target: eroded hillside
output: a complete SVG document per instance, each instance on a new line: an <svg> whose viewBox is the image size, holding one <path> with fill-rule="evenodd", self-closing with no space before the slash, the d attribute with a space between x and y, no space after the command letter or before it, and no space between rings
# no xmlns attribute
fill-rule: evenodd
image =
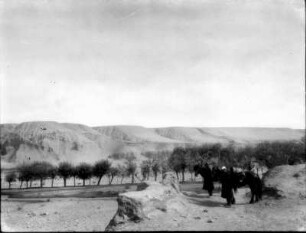
<svg viewBox="0 0 306 233"><path fill-rule="evenodd" d="M4 124L0 125L1 167L11 167L26 161L41 160L48 161L55 164L61 161L69 161L73 163L86 162L92 163L100 159L105 159L111 154L133 152L137 159L141 159L141 152L151 151L172 150L175 146L194 145L198 145L208 143L219 143L223 144L234 143L241 145L256 143L266 140L271 141L279 140L283 141L294 140L300 140L304 134L304 130L299 130L284 128L206 128L184 127L148 128L137 126L111 126L91 127L79 124L51 122L26 122L19 124Z"/></svg>

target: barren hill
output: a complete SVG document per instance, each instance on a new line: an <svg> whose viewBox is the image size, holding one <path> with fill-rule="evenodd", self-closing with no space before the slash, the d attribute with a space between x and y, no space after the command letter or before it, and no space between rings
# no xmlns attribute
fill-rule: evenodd
<svg viewBox="0 0 306 233"><path fill-rule="evenodd" d="M166 128L156 128L155 131L158 134L168 138L185 142L195 143L199 143L203 142L208 143L228 143L231 141L230 138L224 137L226 136L215 134L217 133L207 131L201 128L181 127L170 127Z"/></svg>
<svg viewBox="0 0 306 233"><path fill-rule="evenodd" d="M141 152L149 151L170 150L177 146L190 145L198 145L206 143L217 143L226 144L232 142L238 145L242 145L250 143L256 143L266 140L270 141L279 140L300 140L304 134L304 130L284 128L207 128L185 127L147 128L139 126L111 126L91 127L79 124L63 123L53 122L49 121L45 122L26 122L18 124L0 124L1 167L7 167L14 166L25 161L44 160L54 163L66 160L77 163L82 161L92 163L100 159L105 159L111 154L117 152L133 152L138 159L142 159Z"/></svg>
<svg viewBox="0 0 306 233"><path fill-rule="evenodd" d="M65 160L77 163L81 161L91 162L107 156L114 151L118 149L120 150L121 144L106 136L100 134L89 127L80 125L68 124L62 124L55 122L27 122L16 125L1 125L1 136L0 140L1 144L1 162L10 164L20 163L24 161L45 160L54 163Z"/></svg>
<svg viewBox="0 0 306 233"><path fill-rule="evenodd" d="M118 140L129 142L146 142L167 143L174 143L183 142L185 141L176 140L170 139L172 138L165 137L156 133L155 129L147 128L139 126L106 126L104 127L95 127L93 128L102 134L103 134Z"/></svg>

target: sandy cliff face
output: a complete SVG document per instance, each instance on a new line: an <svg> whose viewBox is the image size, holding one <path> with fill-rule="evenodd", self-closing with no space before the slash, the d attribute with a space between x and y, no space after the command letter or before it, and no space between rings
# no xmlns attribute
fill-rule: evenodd
<svg viewBox="0 0 306 233"><path fill-rule="evenodd" d="M92 162L102 158L106 158L111 153L122 146L121 144L104 135L100 134L94 130L86 126L69 124L61 124L54 122L28 122L17 125L6 127L6 125L1 125L1 138L2 160L9 163L20 163L24 161L45 160L54 163L67 160L76 163L81 161Z"/></svg>
<svg viewBox="0 0 306 233"><path fill-rule="evenodd" d="M200 128L184 127L170 127L166 128L156 128L155 131L158 134L171 139L185 142L196 143L204 142L209 143L228 143L230 142L230 138L223 137L222 135L218 135L209 132Z"/></svg>
<svg viewBox="0 0 306 233"><path fill-rule="evenodd" d="M96 127L94 128L102 134L109 136L118 140L129 142L133 142L137 143L142 142L168 143L181 143L186 141L184 140L176 140L166 136L166 137L157 133L156 133L155 129L142 127L140 126L107 126L103 127Z"/></svg>

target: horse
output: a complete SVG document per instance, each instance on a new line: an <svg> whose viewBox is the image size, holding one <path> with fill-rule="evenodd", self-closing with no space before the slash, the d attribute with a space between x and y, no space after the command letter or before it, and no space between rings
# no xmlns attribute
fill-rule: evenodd
<svg viewBox="0 0 306 233"><path fill-rule="evenodd" d="M207 190L210 196L212 195L212 192L214 188L213 181L212 173L209 168L203 167L199 165L195 165L194 168L195 176L197 177L199 173L204 179L203 184L203 189Z"/></svg>
<svg viewBox="0 0 306 233"><path fill-rule="evenodd" d="M255 198L255 202L257 202L262 199L262 182L259 176L249 171L244 171L246 172L240 172L239 175L239 185L240 187L246 185L248 185L251 191L251 199L249 203L252 204L254 203L254 196Z"/></svg>

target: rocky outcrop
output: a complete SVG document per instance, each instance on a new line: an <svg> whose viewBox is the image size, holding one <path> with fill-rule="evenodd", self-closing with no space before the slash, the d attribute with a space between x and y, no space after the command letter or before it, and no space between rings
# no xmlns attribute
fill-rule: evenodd
<svg viewBox="0 0 306 233"><path fill-rule="evenodd" d="M177 179L173 173L169 172L164 174L162 183L154 182L146 182L138 186L138 191L129 192L120 194L117 200L118 204L118 209L115 215L108 225L105 230L108 231L115 231L123 228L125 224L129 224L131 222L135 223L147 219L154 218L154 216L162 214L173 211L180 211L185 212L187 204L187 200L183 196L180 191L179 184Z"/></svg>

